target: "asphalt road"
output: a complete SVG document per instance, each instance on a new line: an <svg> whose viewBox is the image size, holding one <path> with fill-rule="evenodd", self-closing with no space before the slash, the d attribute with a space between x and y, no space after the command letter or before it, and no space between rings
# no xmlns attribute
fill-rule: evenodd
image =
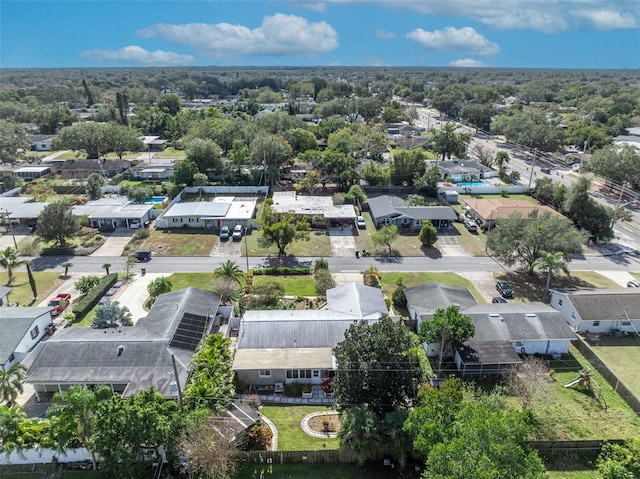
<svg viewBox="0 0 640 479"><path fill-rule="evenodd" d="M448 256L439 258L417 257L386 258L382 257L337 257L327 258L331 272L359 272L374 264L381 271L419 272L424 271L445 272L491 272L514 269L506 267L490 257ZM212 272L223 262L227 260L235 261L243 270L247 268L247 258L242 256L232 257L167 257L155 256L148 262L136 264L131 271L139 273L142 266L147 272L169 274L175 272ZM60 271L64 262L73 261L72 272L104 274L103 264L108 263L112 265L109 271L116 272L125 272L125 257L85 257L49 256L32 258L33 271ZM621 254L606 256L575 256L569 266L571 270L580 271L640 271L640 256L637 252L630 254ZM250 269L274 265L274 258L262 257L248 257L248 264ZM313 257L289 258L289 264L311 267L317 258Z"/></svg>

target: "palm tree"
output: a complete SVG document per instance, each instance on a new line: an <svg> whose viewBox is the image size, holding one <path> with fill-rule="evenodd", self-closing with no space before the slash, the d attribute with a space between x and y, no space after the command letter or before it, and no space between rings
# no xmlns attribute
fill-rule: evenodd
<svg viewBox="0 0 640 479"><path fill-rule="evenodd" d="M166 277L160 277L155 279L147 285L147 290L150 296L153 301L160 295L171 291L173 286L171 281Z"/></svg>
<svg viewBox="0 0 640 479"><path fill-rule="evenodd" d="M21 448L23 441L20 426L26 418L26 414L19 405L15 405L8 407L4 405L0 405L0 436L2 440L0 443L0 452L10 453Z"/></svg>
<svg viewBox="0 0 640 479"><path fill-rule="evenodd" d="M507 152L502 150L497 152L494 161L495 166L498 166L499 174L501 178L505 176L507 166L510 162L510 158Z"/></svg>
<svg viewBox="0 0 640 479"><path fill-rule="evenodd" d="M20 394L24 391L23 386L24 379L27 368L21 363L16 363L5 371L4 369L0 370L0 402L14 404L19 394Z"/></svg>
<svg viewBox="0 0 640 479"><path fill-rule="evenodd" d="M64 269L64 276L66 277L68 276L68 272L71 267L73 267L73 263L67 261L61 265Z"/></svg>
<svg viewBox="0 0 640 479"><path fill-rule="evenodd" d="M106 263L102 265L102 268L106 270L106 274L109 275L109 269L110 269L112 265L108 263Z"/></svg>
<svg viewBox="0 0 640 479"><path fill-rule="evenodd" d="M562 271L568 275L570 274L568 268L565 253L561 252L552 253L541 251L542 256L536 259L533 265L539 269L547 272L547 278L545 290L545 295L548 295L553 274Z"/></svg>
<svg viewBox="0 0 640 479"><path fill-rule="evenodd" d="M244 274L238 265L234 261L228 260L224 262L214 271L213 276L214 279L221 278L227 278L232 280L239 284L240 284L244 278Z"/></svg>
<svg viewBox="0 0 640 479"><path fill-rule="evenodd" d="M7 285L12 285L14 277L13 273L16 268L26 263L26 260L20 260L16 248L8 247L0 251L0 265L7 270L8 280Z"/></svg>

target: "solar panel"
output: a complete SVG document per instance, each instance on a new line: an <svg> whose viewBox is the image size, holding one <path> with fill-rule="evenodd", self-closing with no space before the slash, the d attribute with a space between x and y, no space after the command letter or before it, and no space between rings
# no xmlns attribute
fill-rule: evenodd
<svg viewBox="0 0 640 479"><path fill-rule="evenodd" d="M196 315L189 313L184 313L169 344L170 346L191 351L195 351L198 347L205 331L207 324L207 317Z"/></svg>

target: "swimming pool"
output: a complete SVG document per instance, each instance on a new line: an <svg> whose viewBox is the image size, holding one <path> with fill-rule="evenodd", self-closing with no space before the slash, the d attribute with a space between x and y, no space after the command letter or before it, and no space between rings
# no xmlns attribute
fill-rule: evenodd
<svg viewBox="0 0 640 479"><path fill-rule="evenodd" d="M458 186L465 187L477 187L488 186L488 183L487 183L480 181L474 181L470 182L466 181L464 182L460 182L455 184Z"/></svg>
<svg viewBox="0 0 640 479"><path fill-rule="evenodd" d="M153 197L145 202L145 203L150 204L159 204L164 202L167 198L163 196L153 196Z"/></svg>

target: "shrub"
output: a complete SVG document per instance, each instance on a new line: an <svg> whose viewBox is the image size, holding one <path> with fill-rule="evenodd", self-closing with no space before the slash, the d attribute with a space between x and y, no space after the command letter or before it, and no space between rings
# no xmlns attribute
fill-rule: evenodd
<svg viewBox="0 0 640 479"><path fill-rule="evenodd" d="M508 190L503 189L502 191L501 189L501 193L500 193L502 197L508 197L509 195L509 194Z"/></svg>
<svg viewBox="0 0 640 479"><path fill-rule="evenodd" d="M319 270L323 269L328 270L329 266L328 261L324 258L320 258L314 262L314 272L316 272Z"/></svg>
<svg viewBox="0 0 640 479"><path fill-rule="evenodd" d="M352 185L349 190L349 194L353 195L357 200L361 202L366 201L367 198L365 193L361 187L360 185Z"/></svg>
<svg viewBox="0 0 640 479"><path fill-rule="evenodd" d="M356 201L356 197L353 194L349 193L345 193L343 196L343 200L344 204L346 204L355 205Z"/></svg>
<svg viewBox="0 0 640 479"><path fill-rule="evenodd" d="M397 286L392 295L393 304L397 306L406 306L406 302L407 304L406 298L404 294L405 286L401 284Z"/></svg>
<svg viewBox="0 0 640 479"><path fill-rule="evenodd" d="M250 395L245 396L242 401L250 407L256 410L257 410L261 407L262 403L258 395L254 394L250 394Z"/></svg>
<svg viewBox="0 0 640 479"><path fill-rule="evenodd" d="M285 385L285 393L287 396L291 396L295 397L297 396L301 396L303 385L300 383L296 381L295 382L289 383Z"/></svg>
<svg viewBox="0 0 640 479"><path fill-rule="evenodd" d="M268 267L264 268L252 270L252 274L257 275L309 275L311 272L310 268L302 267Z"/></svg>
<svg viewBox="0 0 640 479"><path fill-rule="evenodd" d="M99 276L89 275L91 276L86 276L82 277L74 283L75 288L84 295L86 294L99 283L100 283L101 279Z"/></svg>
<svg viewBox="0 0 640 479"><path fill-rule="evenodd" d="M247 449L250 450L266 450L270 449L273 434L271 430L268 426L264 425L255 425L249 430L248 434Z"/></svg>
<svg viewBox="0 0 640 479"><path fill-rule="evenodd" d="M140 228L134 232L133 237L132 235L133 240L143 240L149 237L151 233L148 229L144 228Z"/></svg>
<svg viewBox="0 0 640 479"><path fill-rule="evenodd" d="M335 193L333 196L333 204L335 205L339 205L344 204L344 194L340 193Z"/></svg>
<svg viewBox="0 0 640 479"><path fill-rule="evenodd" d="M316 291L319 296L326 296L327 289L335 288L336 283L332 275L329 270L324 269L320 269L315 273L314 277L315 287Z"/></svg>
<svg viewBox="0 0 640 479"><path fill-rule="evenodd" d="M312 385L310 384L306 383L302 385L302 392L305 393L311 393L312 391Z"/></svg>
<svg viewBox="0 0 640 479"><path fill-rule="evenodd" d="M78 320L84 318L112 286L116 282L118 277L117 273L112 273L102 278L100 282L89 291L73 308L73 312Z"/></svg>

